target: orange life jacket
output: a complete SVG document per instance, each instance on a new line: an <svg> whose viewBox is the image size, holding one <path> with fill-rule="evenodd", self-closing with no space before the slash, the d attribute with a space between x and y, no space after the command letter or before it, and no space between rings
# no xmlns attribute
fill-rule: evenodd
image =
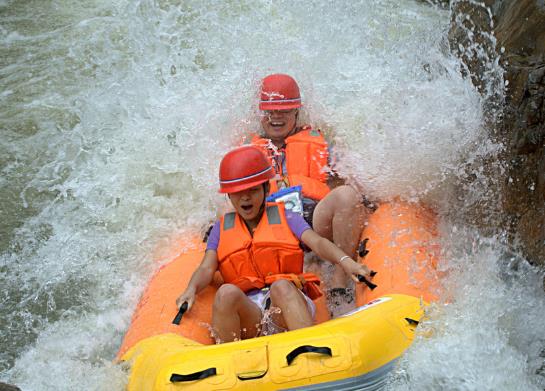
<svg viewBox="0 0 545 391"><path fill-rule="evenodd" d="M272 162L278 177L270 181L271 185L271 192L275 192L279 190L278 181L283 181L287 187L299 185L302 185L302 192L305 197L316 200L320 200L326 196L330 190L326 183L328 176L327 172L329 151L327 142L319 130L312 129L310 126L304 126L296 134L285 138L285 151L278 151L274 146L270 140L256 135L252 138L251 143L263 149ZM282 164L276 164L275 156L280 152L284 152L286 161L285 166L285 172Z"/></svg>
<svg viewBox="0 0 545 391"><path fill-rule="evenodd" d="M261 219L252 236L249 232L242 218L235 212L228 213L220 218L220 236L217 252L219 263L219 270L225 282L236 285L245 292L255 289L260 289L269 285L279 279L288 279L294 281L297 287L302 287L306 294L313 299L319 297L321 293L317 287L321 281L312 273L303 273L303 252L299 245L299 241L289 227L285 215L284 205L280 203L268 203Z"/></svg>

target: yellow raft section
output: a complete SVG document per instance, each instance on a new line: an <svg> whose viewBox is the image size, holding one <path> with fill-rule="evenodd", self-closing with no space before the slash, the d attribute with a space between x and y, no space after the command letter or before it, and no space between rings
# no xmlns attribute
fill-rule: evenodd
<svg viewBox="0 0 545 391"><path fill-rule="evenodd" d="M388 372L393 368L395 362L412 343L417 325L423 315L426 302L436 298L438 279L435 269L437 250L435 214L420 206L398 202L382 205L370 217L362 236L368 252L361 260L378 273L372 281L379 286L372 291L359 285L357 292L358 309L337 319L327 320L308 328L246 340L216 345L209 336L210 313L215 287L211 285L201 293L191 311L184 315L179 326L171 323L176 314L175 299L183 290L203 254L202 248L186 252L159 270L155 275L142 297L118 354L118 360L128 362L131 367L128 390L265 390L293 389L304 390L377 390L384 386ZM323 300L317 303L321 315L323 321Z"/></svg>

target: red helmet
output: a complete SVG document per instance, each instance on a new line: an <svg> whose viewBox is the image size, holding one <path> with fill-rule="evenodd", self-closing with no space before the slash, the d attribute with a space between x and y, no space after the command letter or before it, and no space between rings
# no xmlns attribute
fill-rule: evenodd
<svg viewBox="0 0 545 391"><path fill-rule="evenodd" d="M261 97L259 105L259 110L284 110L298 108L302 106L299 88L297 83L291 76L284 74L273 74L264 78L262 82L261 93Z"/></svg>
<svg viewBox="0 0 545 391"><path fill-rule="evenodd" d="M240 147L229 152L224 156L221 162L219 171L220 193L236 193L266 182L275 176L271 163L261 150L254 146L249 146Z"/></svg>

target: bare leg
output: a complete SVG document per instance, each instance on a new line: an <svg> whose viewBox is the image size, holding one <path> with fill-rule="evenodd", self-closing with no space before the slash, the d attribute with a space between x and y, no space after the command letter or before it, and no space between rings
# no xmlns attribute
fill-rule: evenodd
<svg viewBox="0 0 545 391"><path fill-rule="evenodd" d="M280 280L273 283L270 288L271 306L280 308L280 313L272 313L272 319L276 325L292 330L312 326L314 322L307 306L306 300L298 289L293 283L287 280Z"/></svg>
<svg viewBox="0 0 545 391"><path fill-rule="evenodd" d="M313 217L313 228L320 235L330 240L334 243L346 253L352 257L356 257L356 250L364 223L367 217L367 213L365 208L361 201L361 195L356 192L351 186L344 185L334 189L323 199L318 204L315 209ZM330 288L347 287L349 280L343 271L341 267L336 267L330 283Z"/></svg>
<svg viewBox="0 0 545 391"><path fill-rule="evenodd" d="M244 292L236 286L231 284L224 284L218 290L216 294L213 306L212 326L216 333L221 343L255 337L259 333L262 314L260 308L248 298Z"/></svg>

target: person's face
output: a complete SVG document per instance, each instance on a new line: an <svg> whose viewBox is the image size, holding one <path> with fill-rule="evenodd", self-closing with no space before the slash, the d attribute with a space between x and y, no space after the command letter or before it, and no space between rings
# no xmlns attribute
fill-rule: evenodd
<svg viewBox="0 0 545 391"><path fill-rule="evenodd" d="M263 185L261 184L239 192L229 194L229 197L233 206L237 212L244 220L251 221L259 219L262 205L265 197Z"/></svg>
<svg viewBox="0 0 545 391"><path fill-rule="evenodd" d="M262 111L261 124L266 136L274 142L283 143L285 139L295 127L298 113L298 109L290 109L288 110L282 110Z"/></svg>

